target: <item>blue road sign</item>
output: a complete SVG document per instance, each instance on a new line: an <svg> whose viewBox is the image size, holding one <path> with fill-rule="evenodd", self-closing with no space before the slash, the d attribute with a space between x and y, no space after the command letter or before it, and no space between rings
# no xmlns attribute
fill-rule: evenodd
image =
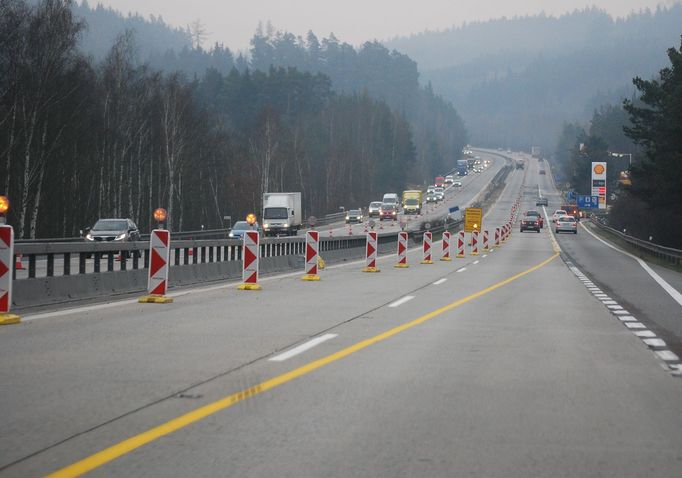
<svg viewBox="0 0 682 478"><path fill-rule="evenodd" d="M459 211L459 206L453 206L455 207L450 207L449 209L449 213L452 214L456 212L457 211Z"/></svg>
<svg viewBox="0 0 682 478"><path fill-rule="evenodd" d="M567 199L572 200L574 200L575 199L575 195L574 191L569 191L567 195Z"/></svg>
<svg viewBox="0 0 682 478"><path fill-rule="evenodd" d="M599 197L597 196L581 195L577 195L577 201L578 207L585 209L595 208L595 209L599 207Z"/></svg>

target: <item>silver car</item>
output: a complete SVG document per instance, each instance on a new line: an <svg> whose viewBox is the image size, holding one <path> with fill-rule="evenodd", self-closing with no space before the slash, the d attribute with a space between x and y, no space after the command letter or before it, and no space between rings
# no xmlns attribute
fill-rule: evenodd
<svg viewBox="0 0 682 478"><path fill-rule="evenodd" d="M577 235L577 222L573 216L566 215L560 217L556 219L555 226L555 233L564 232L570 232Z"/></svg>
<svg viewBox="0 0 682 478"><path fill-rule="evenodd" d="M373 217L379 217L380 215L380 210L382 203L381 201L374 201L372 202L371 202L368 208L368 215L370 218Z"/></svg>

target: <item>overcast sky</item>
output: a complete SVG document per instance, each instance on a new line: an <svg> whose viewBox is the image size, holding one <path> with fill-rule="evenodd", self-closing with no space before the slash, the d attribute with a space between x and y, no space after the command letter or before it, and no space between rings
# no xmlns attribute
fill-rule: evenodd
<svg viewBox="0 0 682 478"><path fill-rule="evenodd" d="M150 14L161 15L167 23L177 26L184 26L197 19L201 21L209 34L208 44L218 41L234 50L246 49L259 21L270 21L277 29L289 31L302 36L311 29L320 37L327 36L331 31L341 40L357 45L367 40L377 39L384 40L397 35L407 35L429 29L442 29L468 21L539 13L543 12L556 15L589 5L595 5L616 16L624 16L634 10L674 3L674 0L444 0L187 0L90 0L91 5L101 2L125 13L130 11L137 12L146 17Z"/></svg>

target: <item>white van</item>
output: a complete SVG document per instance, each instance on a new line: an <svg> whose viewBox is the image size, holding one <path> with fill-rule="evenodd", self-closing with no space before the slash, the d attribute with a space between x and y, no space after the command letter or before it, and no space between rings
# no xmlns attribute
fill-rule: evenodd
<svg viewBox="0 0 682 478"><path fill-rule="evenodd" d="M385 204L391 204L395 206L397 210L400 206L400 202L399 197L397 193L385 193L383 197L382 202Z"/></svg>

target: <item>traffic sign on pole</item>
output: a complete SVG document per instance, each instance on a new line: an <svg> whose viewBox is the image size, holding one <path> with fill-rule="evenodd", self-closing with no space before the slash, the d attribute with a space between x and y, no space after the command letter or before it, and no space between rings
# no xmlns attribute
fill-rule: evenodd
<svg viewBox="0 0 682 478"><path fill-rule="evenodd" d="M482 208L465 208L465 217L464 232L470 232L477 231L481 229L482 217Z"/></svg>
<svg viewBox="0 0 682 478"><path fill-rule="evenodd" d="M319 281L320 277L318 273L319 243L319 231L308 231L306 234L306 242L305 265L306 273L301 279L305 281Z"/></svg>
<svg viewBox="0 0 682 478"><path fill-rule="evenodd" d="M378 233L375 231L371 231L366 234L366 267L362 270L363 272L374 273L380 272L376 265L377 256L378 240Z"/></svg>
<svg viewBox="0 0 682 478"><path fill-rule="evenodd" d="M393 266L396 268L408 268L409 266L407 263L408 234L408 233L403 231L398 233L398 262Z"/></svg>
<svg viewBox="0 0 682 478"><path fill-rule="evenodd" d="M251 230L244 232L243 237L242 255L243 269L243 283L238 286L238 290L260 290L262 287L258 284L259 260L260 251L259 238L259 232Z"/></svg>
<svg viewBox="0 0 682 478"><path fill-rule="evenodd" d="M12 295L13 275L12 270L14 263L14 237L13 228L8 225L0 225L0 325L6 325L20 323L20 316L10 313L12 302Z"/></svg>
<svg viewBox="0 0 682 478"><path fill-rule="evenodd" d="M432 257L432 233L429 231L425 231L423 238L423 259L420 264L433 264Z"/></svg>
<svg viewBox="0 0 682 478"><path fill-rule="evenodd" d="M444 230L442 238L442 252L441 261L451 261L450 253L451 233Z"/></svg>

